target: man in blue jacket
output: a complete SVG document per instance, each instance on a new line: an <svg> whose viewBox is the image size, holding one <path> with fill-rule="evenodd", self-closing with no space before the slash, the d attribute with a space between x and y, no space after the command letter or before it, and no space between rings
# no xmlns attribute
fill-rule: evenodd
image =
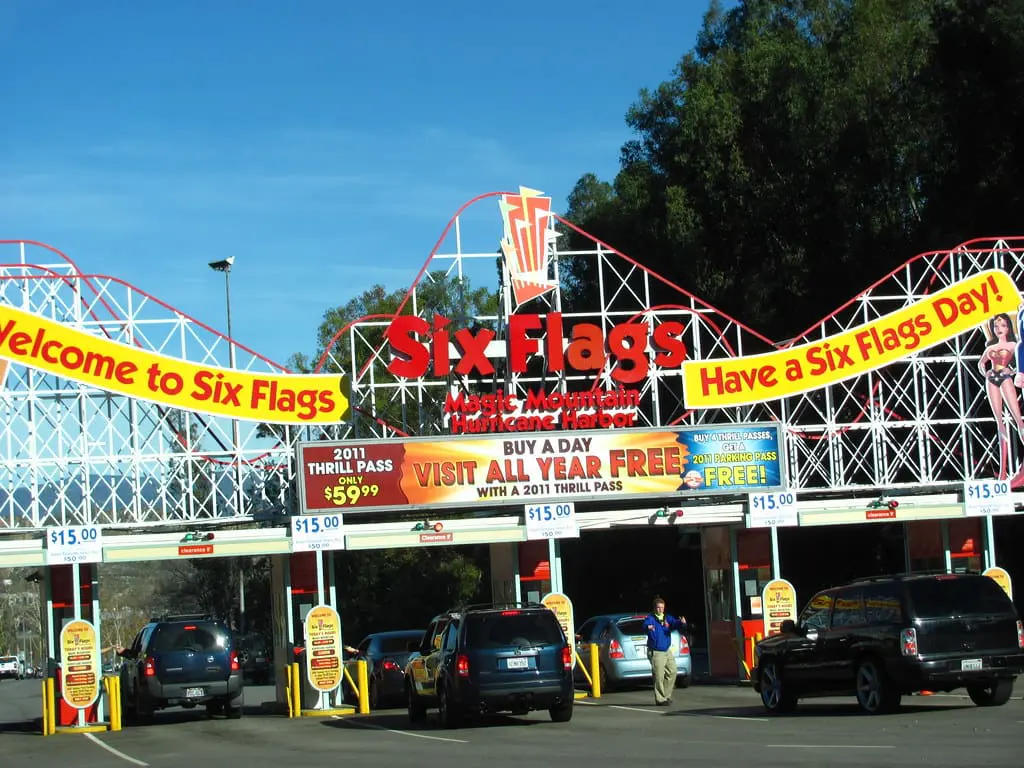
<svg viewBox="0 0 1024 768"><path fill-rule="evenodd" d="M647 653L652 669L655 702L657 706L667 706L671 704L671 696L676 682L677 670L675 651L672 647L672 632L677 629L682 635L686 626L685 617L677 618L665 613L665 601L660 597L655 597L653 604L653 612L645 618L644 624L647 634Z"/></svg>

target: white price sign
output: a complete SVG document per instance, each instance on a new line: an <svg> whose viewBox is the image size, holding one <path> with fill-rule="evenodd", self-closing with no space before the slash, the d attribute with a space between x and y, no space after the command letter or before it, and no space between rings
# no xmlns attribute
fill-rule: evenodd
<svg viewBox="0 0 1024 768"><path fill-rule="evenodd" d="M525 523L527 539L548 539L577 538L579 534L576 522L574 504L569 502L542 504L525 506Z"/></svg>
<svg viewBox="0 0 1024 768"><path fill-rule="evenodd" d="M749 514L748 527L753 528L799 526L799 515L795 493L791 491L769 493L750 493L748 499L748 506Z"/></svg>
<svg viewBox="0 0 1024 768"><path fill-rule="evenodd" d="M345 539L342 515L335 513L297 516L291 517L292 548L294 552L309 551L324 551L345 549Z"/></svg>
<svg viewBox="0 0 1024 768"><path fill-rule="evenodd" d="M964 495L965 511L968 516L980 516L1013 514L1015 510L1009 484L1007 480L971 480L964 483Z"/></svg>
<svg viewBox="0 0 1024 768"><path fill-rule="evenodd" d="M102 531L99 526L88 525L84 526L69 526L51 527L47 529L46 542L47 564L51 565L102 562Z"/></svg>

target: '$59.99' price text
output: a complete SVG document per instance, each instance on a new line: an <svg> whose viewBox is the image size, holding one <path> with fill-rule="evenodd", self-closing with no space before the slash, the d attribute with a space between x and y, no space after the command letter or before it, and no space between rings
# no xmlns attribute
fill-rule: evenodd
<svg viewBox="0 0 1024 768"><path fill-rule="evenodd" d="M73 528L69 527L50 531L50 544L54 546L65 547L74 547L92 543L97 541L99 536L99 529L95 527L87 527Z"/></svg>
<svg viewBox="0 0 1024 768"><path fill-rule="evenodd" d="M365 498L375 498L379 493L379 486L375 484L338 484L340 485L329 486L324 489L324 496L327 501L337 506L355 505Z"/></svg>

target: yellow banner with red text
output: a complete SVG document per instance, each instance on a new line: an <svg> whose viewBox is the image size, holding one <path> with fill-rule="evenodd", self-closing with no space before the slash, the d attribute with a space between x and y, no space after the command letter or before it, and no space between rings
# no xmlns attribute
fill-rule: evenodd
<svg viewBox="0 0 1024 768"><path fill-rule="evenodd" d="M763 354L730 359L688 360L682 364L686 408L708 409L752 404L805 393L865 374L947 341L975 328L994 315L1015 313L1022 299L1011 276L1002 270L989 270L972 276L899 310L826 339Z"/></svg>

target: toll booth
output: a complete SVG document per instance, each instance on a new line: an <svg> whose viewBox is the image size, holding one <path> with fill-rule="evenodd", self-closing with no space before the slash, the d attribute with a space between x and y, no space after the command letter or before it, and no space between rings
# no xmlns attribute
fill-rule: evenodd
<svg viewBox="0 0 1024 768"><path fill-rule="evenodd" d="M983 543L985 534L982 517L969 517L944 520L924 520L907 522L906 527L907 566L909 572L946 572L951 573L982 572L987 564L985 560L986 548Z"/></svg>
<svg viewBox="0 0 1024 768"><path fill-rule="evenodd" d="M79 727L102 722L104 717L102 697L98 697L94 703L85 709L77 709L67 704L62 694L66 664L60 642L61 632L66 625L77 619L89 621L95 628L97 635L100 631L99 591L95 564L85 563L70 565L52 565L44 568L41 581L42 595L42 611L41 624L47 650L47 675L54 679L57 727Z"/></svg>

